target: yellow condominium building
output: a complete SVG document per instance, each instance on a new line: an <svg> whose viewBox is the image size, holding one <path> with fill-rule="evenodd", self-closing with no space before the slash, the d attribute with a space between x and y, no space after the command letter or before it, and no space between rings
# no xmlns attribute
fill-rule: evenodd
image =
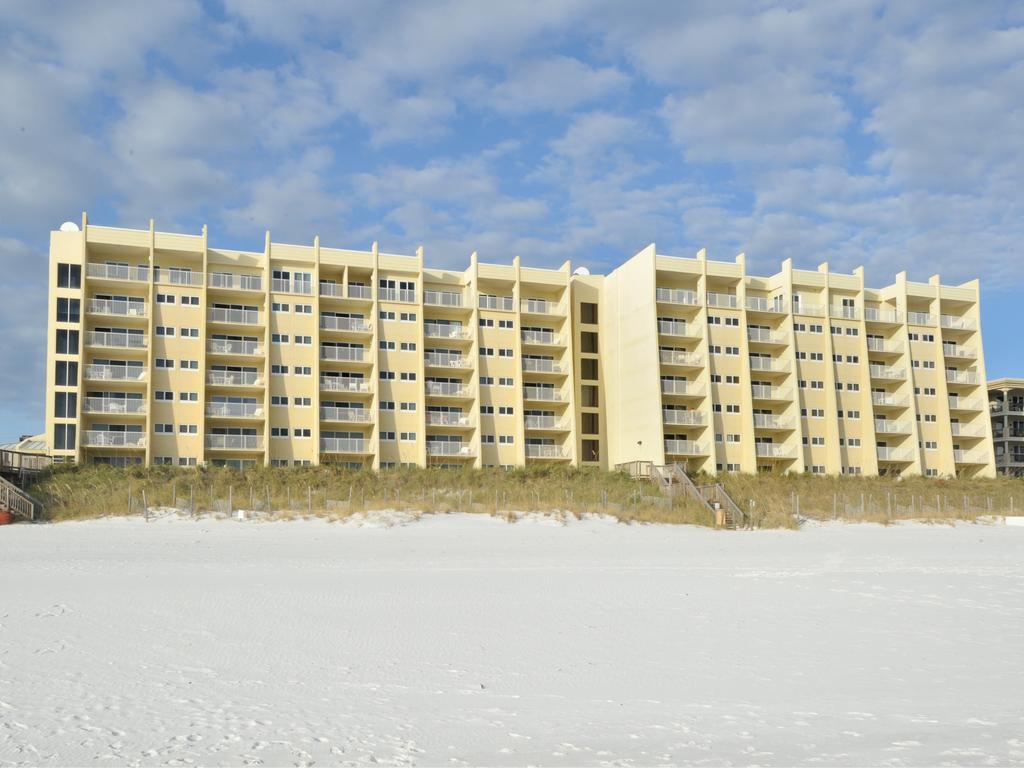
<svg viewBox="0 0 1024 768"><path fill-rule="evenodd" d="M653 244L604 277L562 265L558 270L482 263L472 254L465 272L427 268L420 250L413 256L328 248L274 243L267 232L262 253L214 248L201 236L92 226L83 214L82 227L69 223L51 234L46 431L57 459L105 463L244 466L334 463L350 468L519 466L550 463L607 467L634 460L684 464L692 471L784 471L820 474L991 475L995 473L981 336L977 280L956 287L908 282L903 272L885 289L866 288L861 268L850 274L793 269L789 261L772 278L747 275L742 254L732 263L660 255Z"/></svg>

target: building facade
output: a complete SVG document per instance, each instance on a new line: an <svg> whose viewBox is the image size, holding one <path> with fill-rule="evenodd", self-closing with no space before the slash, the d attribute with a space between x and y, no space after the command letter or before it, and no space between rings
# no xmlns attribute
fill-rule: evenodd
<svg viewBox="0 0 1024 768"><path fill-rule="evenodd" d="M994 444L994 459L998 474L1024 478L1024 379L1002 378L988 382L988 391L992 433Z"/></svg>
<svg viewBox="0 0 1024 768"><path fill-rule="evenodd" d="M188 235L92 226L83 214L82 227L66 226L51 234L46 433L56 458L91 462L237 466L336 463L353 468L381 469L402 466L518 466L553 463L605 467L632 460L685 463L691 471L788 471L824 474L993 475L995 469L985 391L977 281L958 286L910 283L902 272L887 289L865 288L862 274L794 270L788 260L772 278L747 275L742 254L733 263L660 255L651 244L605 277L572 270L481 263L474 253L465 272L426 268L421 249L413 256L350 250L274 243L267 232L263 253L210 248L206 234Z"/></svg>

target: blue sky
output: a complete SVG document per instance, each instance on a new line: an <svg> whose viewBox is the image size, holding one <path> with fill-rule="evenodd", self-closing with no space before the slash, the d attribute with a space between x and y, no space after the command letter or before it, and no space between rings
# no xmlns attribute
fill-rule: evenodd
<svg viewBox="0 0 1024 768"><path fill-rule="evenodd" d="M1024 375L1015 319L1024 273L1024 4L1008 2L686 2L330 3L259 0L75 3L6 1L0 10L0 208L0 358L0 439L42 430L47 233L86 209L95 223L187 231L209 224L212 244L260 248L266 228L275 240L363 248L376 239L386 251L409 252L422 243L431 265L463 267L473 249L485 260L555 266L566 258L603 272L652 241L666 254L688 255L705 246L711 258L727 259L744 250L751 272L774 273L784 257L809 269L826 260L838 271L865 265L869 285L886 285L900 269L921 281L938 272L949 284L981 277L988 376Z"/></svg>

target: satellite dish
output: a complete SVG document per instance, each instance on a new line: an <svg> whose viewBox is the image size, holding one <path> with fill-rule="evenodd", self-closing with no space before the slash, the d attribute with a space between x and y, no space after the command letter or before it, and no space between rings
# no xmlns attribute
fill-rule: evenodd
<svg viewBox="0 0 1024 768"><path fill-rule="evenodd" d="M76 223L69 221L65 221L60 227L60 232L76 232L80 231L79 227Z"/></svg>
<svg viewBox="0 0 1024 768"><path fill-rule="evenodd" d="M584 266L580 266L574 270L573 275L584 276L588 276L591 274L589 269Z"/></svg>

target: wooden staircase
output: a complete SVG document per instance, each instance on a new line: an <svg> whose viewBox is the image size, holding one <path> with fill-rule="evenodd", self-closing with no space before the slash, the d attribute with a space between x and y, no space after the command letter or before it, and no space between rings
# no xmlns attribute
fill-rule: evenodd
<svg viewBox="0 0 1024 768"><path fill-rule="evenodd" d="M676 463L665 465L655 465L651 462L638 461L617 465L617 469L629 472L633 478L648 479L670 494L683 493L695 499L713 514L717 526L732 529L749 527L750 521L748 517L729 495L721 483L696 485L688 475L682 465Z"/></svg>
<svg viewBox="0 0 1024 768"><path fill-rule="evenodd" d="M52 459L48 456L4 449L0 451L0 511L31 521L37 520L43 510L43 504L23 489L52 466Z"/></svg>
<svg viewBox="0 0 1024 768"><path fill-rule="evenodd" d="M34 521L43 508L41 503L12 482L0 475L0 511L7 512L14 516L21 517L29 521Z"/></svg>

